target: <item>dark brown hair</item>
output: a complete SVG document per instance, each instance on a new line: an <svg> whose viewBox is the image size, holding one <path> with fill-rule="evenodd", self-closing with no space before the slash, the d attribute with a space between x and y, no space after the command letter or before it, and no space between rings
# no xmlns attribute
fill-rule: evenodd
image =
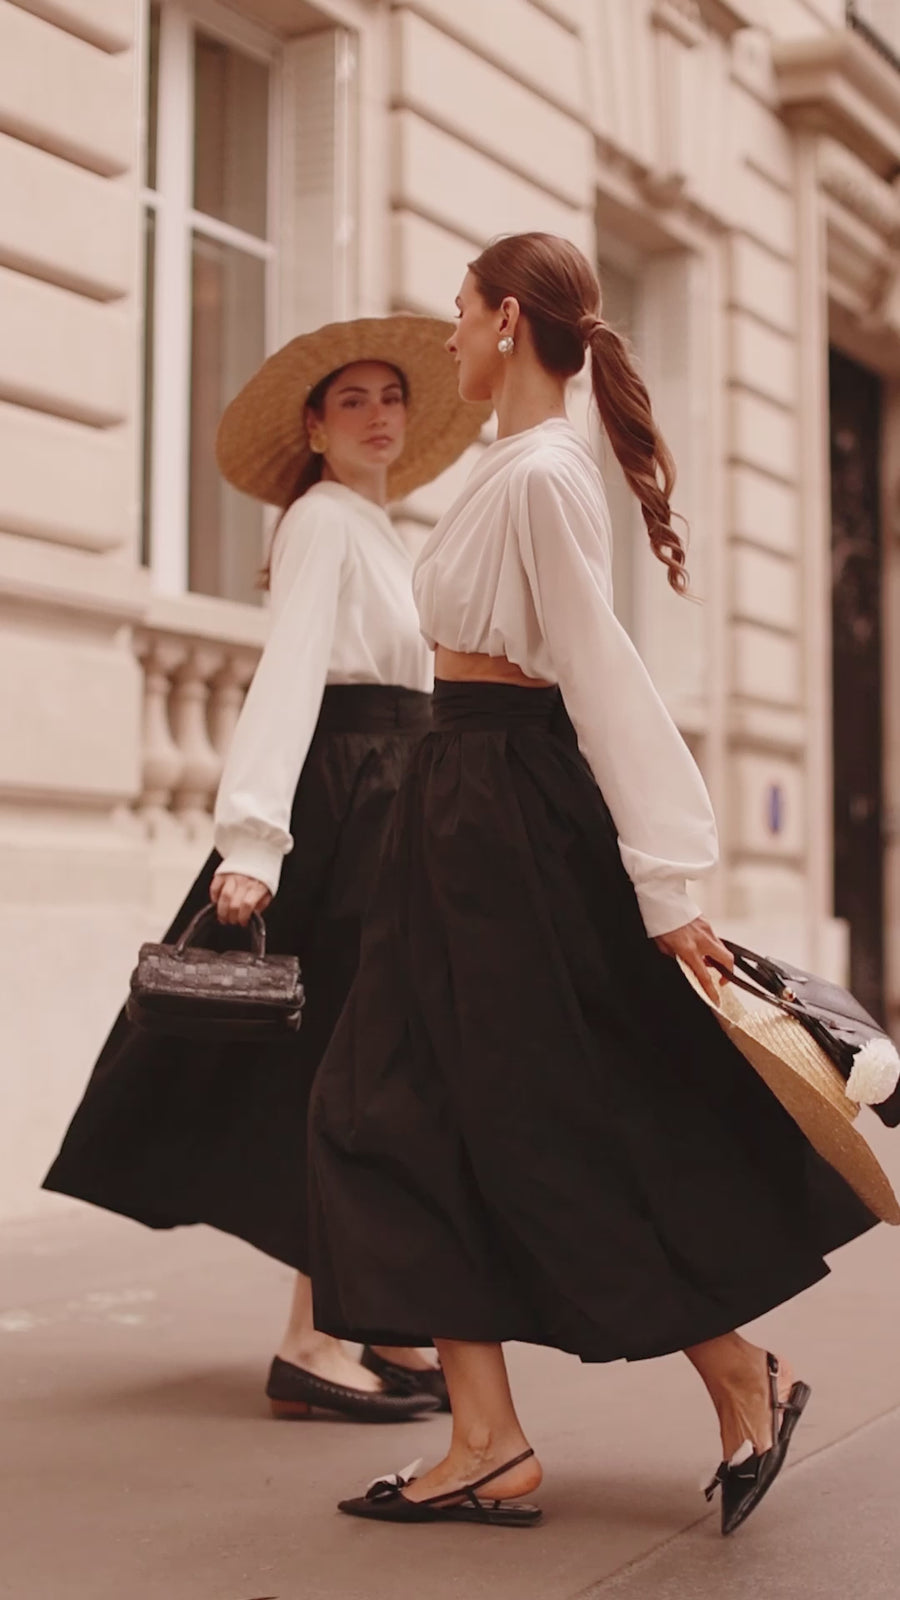
<svg viewBox="0 0 900 1600"><path fill-rule="evenodd" d="M282 509L274 530L267 559L259 574L256 586L268 591L271 581L271 567L274 544L283 518L292 505L306 494L313 485L322 480L324 456L310 450L302 461L290 493ZM321 421L323 417L327 394L332 385L348 367L358 363L347 363L326 375L309 391L304 406L302 425L305 429L306 413L310 412ZM410 396L409 384L404 372L391 363L385 362L395 374L403 395L404 404L408 407Z"/></svg>
<svg viewBox="0 0 900 1600"><path fill-rule="evenodd" d="M503 237L491 243L469 266L481 296L491 309L498 309L505 297L515 297L528 324L539 361L550 372L563 377L575 376L583 367L586 347L590 352L592 388L602 422L629 486L640 502L654 554L668 567L668 583L681 594L688 590L684 543L673 527L670 500L675 481L675 462L654 420L649 395L624 338L602 319L600 281L585 255L569 241L551 234L533 232Z"/></svg>

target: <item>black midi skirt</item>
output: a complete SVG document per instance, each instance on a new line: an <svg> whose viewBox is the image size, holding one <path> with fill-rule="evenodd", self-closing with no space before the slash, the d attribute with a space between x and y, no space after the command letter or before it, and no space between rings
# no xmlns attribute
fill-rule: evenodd
<svg viewBox="0 0 900 1600"><path fill-rule="evenodd" d="M824 1277L824 1254L871 1227L875 1220L840 1177L822 1162L680 973L646 935L609 812L577 745L557 691L484 684L437 684L433 730L419 744L398 797L353 988L317 1077L310 1113L312 1268L317 1325L333 1334L417 1346L431 1336L471 1341L521 1340L559 1347L592 1361L656 1357L730 1331Z"/></svg>
<svg viewBox="0 0 900 1600"><path fill-rule="evenodd" d="M357 968L361 919L373 890L390 812L412 747L430 721L430 695L378 684L327 687L317 726L295 796L291 820L294 849L285 859L279 889L266 915L269 951L299 956L307 995L300 1032L279 1041L203 1044L156 1037L137 1028L119 1014L44 1186L126 1215L157 1229L202 1221L239 1237L298 1269L308 1269L307 1114L312 1081ZM205 902L220 858L215 852L204 866L166 937L175 938ZM246 938L232 929L218 930L223 947Z"/></svg>

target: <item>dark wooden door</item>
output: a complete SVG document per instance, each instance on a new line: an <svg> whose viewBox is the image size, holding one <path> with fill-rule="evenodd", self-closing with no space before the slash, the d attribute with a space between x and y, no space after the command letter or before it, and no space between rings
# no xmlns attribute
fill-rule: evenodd
<svg viewBox="0 0 900 1600"><path fill-rule="evenodd" d="M851 987L860 1001L880 1019L884 1013L884 960L880 474L882 387L879 377L833 350L830 359L832 564L833 724L835 914L849 922L851 946Z"/></svg>

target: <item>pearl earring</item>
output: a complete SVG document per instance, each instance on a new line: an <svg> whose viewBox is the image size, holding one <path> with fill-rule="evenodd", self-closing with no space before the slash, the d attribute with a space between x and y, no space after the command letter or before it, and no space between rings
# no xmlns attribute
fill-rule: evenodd
<svg viewBox="0 0 900 1600"><path fill-rule="evenodd" d="M507 357L513 353L515 346L513 336L507 335L500 338L497 348L500 354Z"/></svg>
<svg viewBox="0 0 900 1600"><path fill-rule="evenodd" d="M316 429L311 431L309 438L310 447L313 453L320 454L324 454L327 449L327 437L322 429Z"/></svg>

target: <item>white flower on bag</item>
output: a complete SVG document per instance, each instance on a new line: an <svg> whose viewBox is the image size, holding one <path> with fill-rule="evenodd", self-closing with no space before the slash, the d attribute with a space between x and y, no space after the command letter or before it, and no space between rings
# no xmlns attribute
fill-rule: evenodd
<svg viewBox="0 0 900 1600"><path fill-rule="evenodd" d="M883 1103L895 1090L900 1079L900 1055L891 1041L885 1037L874 1037L856 1053L852 1069L846 1085L846 1095L859 1105L875 1105Z"/></svg>

